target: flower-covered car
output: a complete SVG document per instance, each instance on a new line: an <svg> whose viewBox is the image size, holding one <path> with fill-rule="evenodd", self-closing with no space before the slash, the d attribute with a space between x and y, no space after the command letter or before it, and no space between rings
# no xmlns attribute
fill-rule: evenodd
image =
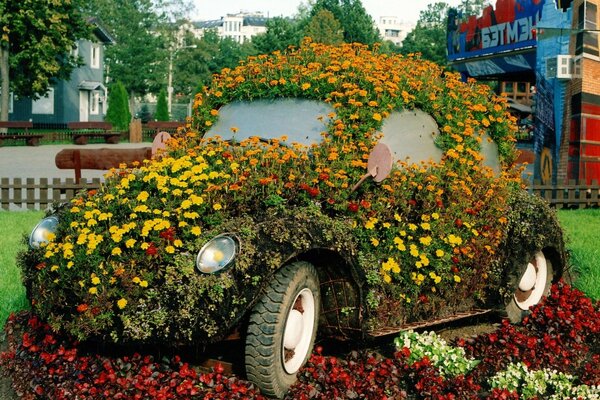
<svg viewBox="0 0 600 400"><path fill-rule="evenodd" d="M459 76L418 58L384 55L359 45L327 46L306 42L296 50L251 58L235 69L223 71L204 92L195 97L193 118L159 158L134 168L113 171L99 190L86 192L52 212L31 234L29 250L19 256L33 309L54 327L81 338L123 343L175 345L195 343L214 344L237 334L244 339L247 376L266 394L281 398L310 354L317 332L343 338L361 338L500 309L515 321L544 295L551 282L561 276L567 267L561 229L547 204L523 191L513 145L514 122L506 112L504 101L476 82L462 82Z"/></svg>

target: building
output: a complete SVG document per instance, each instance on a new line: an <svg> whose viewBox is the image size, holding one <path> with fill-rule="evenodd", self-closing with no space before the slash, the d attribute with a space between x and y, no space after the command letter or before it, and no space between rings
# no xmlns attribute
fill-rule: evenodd
<svg viewBox="0 0 600 400"><path fill-rule="evenodd" d="M415 28L415 24L399 21L397 17L393 16L382 16L376 25L384 41L390 41L396 45L401 46L402 42L409 32L410 32Z"/></svg>
<svg viewBox="0 0 600 400"><path fill-rule="evenodd" d="M260 12L253 13L241 12L237 14L228 14L220 19L216 20L202 21L193 22L190 30L195 36L199 38L203 36L205 31L211 29L216 29L219 36L223 38L230 38L238 43L242 43L261 33L267 32L266 23L268 19Z"/></svg>
<svg viewBox="0 0 600 400"><path fill-rule="evenodd" d="M16 99L12 95L9 110L9 120L20 121L32 121L34 126L47 127L60 127L69 122L78 121L103 121L107 106L106 98L107 92L104 82L104 54L105 46L114 43L114 39L101 25L96 19L90 20L94 27L92 40L78 40L73 50L73 54L82 58L84 65L73 70L69 80L60 81L51 87L46 96L36 100L29 98Z"/></svg>
<svg viewBox="0 0 600 400"><path fill-rule="evenodd" d="M487 7L481 16L462 16L455 12L449 14L447 47L449 63L466 77L498 81L504 93L524 110L523 106L530 107L533 130L530 143L520 143L522 148L531 150L535 157L533 177L545 183L562 182L573 179L589 183L594 180L600 181L600 80L599 23L598 10L600 0L497 0L495 8Z"/></svg>

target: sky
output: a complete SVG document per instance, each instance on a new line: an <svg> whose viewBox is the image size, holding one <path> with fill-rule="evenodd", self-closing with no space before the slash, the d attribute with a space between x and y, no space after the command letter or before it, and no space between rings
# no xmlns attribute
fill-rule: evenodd
<svg viewBox="0 0 600 400"><path fill-rule="evenodd" d="M195 6L194 20L208 20L219 19L227 14L236 13L243 11L255 12L260 11L271 17L280 16L291 16L296 14L298 6L302 3L307 3L307 0L194 0ZM360 0L367 12L377 22L381 16L397 16L399 21L416 23L419 17L420 10L426 10L428 3L434 3L436 0ZM451 7L460 4L460 0L445 0Z"/></svg>

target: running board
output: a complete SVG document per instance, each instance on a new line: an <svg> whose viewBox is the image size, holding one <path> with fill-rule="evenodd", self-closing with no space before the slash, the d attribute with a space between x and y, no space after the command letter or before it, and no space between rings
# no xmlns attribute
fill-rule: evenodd
<svg viewBox="0 0 600 400"><path fill-rule="evenodd" d="M423 321L405 324L398 327L384 327L369 331L366 333L368 337L374 338L394 334L403 331L433 326L458 320L489 313L493 311L492 309L476 309L465 312L458 313L442 318L434 320Z"/></svg>

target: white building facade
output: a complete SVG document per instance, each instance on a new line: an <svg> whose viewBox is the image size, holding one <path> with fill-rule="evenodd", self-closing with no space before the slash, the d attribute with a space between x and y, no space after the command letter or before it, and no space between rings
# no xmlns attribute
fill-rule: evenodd
<svg viewBox="0 0 600 400"><path fill-rule="evenodd" d="M383 38L383 40L390 41L399 47L402 43L402 42L409 32L415 28L415 24L401 21L395 16L382 16L376 25L380 33Z"/></svg>

